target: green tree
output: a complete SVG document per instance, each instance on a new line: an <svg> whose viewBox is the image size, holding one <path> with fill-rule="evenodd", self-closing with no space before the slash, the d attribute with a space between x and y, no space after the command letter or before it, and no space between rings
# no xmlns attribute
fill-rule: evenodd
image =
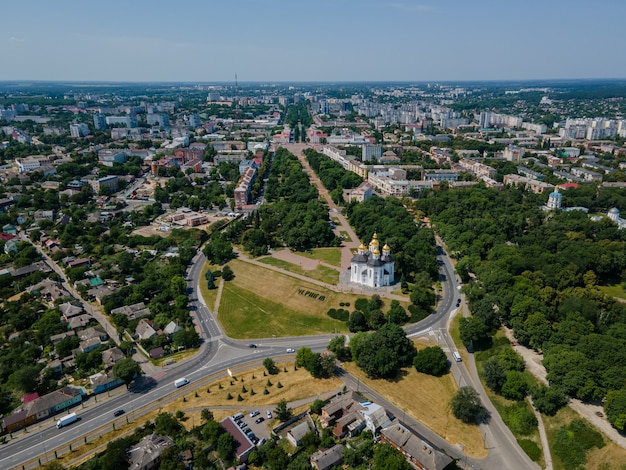
<svg viewBox="0 0 626 470"><path fill-rule="evenodd" d="M111 441L107 445L106 450L101 460L102 470L115 470L129 467L129 457L127 451L132 444L132 439L128 437Z"/></svg>
<svg viewBox="0 0 626 470"><path fill-rule="evenodd" d="M234 257L234 255L231 243L227 240L226 235L221 232L214 232L204 248L203 253L212 264L224 264Z"/></svg>
<svg viewBox="0 0 626 470"><path fill-rule="evenodd" d="M354 350L357 355L356 361L357 365L371 377L376 378L387 378L394 377L400 368L411 365L416 352L412 342L406 336L401 327L395 324L388 323L375 332L368 335L363 344Z"/></svg>
<svg viewBox="0 0 626 470"><path fill-rule="evenodd" d="M468 386L460 388L450 402L451 409L455 417L468 424L475 424L486 419L489 415L485 407L484 407L476 390Z"/></svg>
<svg viewBox="0 0 626 470"><path fill-rule="evenodd" d="M389 311L388 310L387 317L388 321L400 325L404 325L408 320L408 316L406 310L402 306L397 300L392 300Z"/></svg>
<svg viewBox="0 0 626 470"><path fill-rule="evenodd" d="M303 347L298 349L296 353L296 364L301 367L304 367L307 363L309 359L309 357L314 354L313 353L311 349L306 347Z"/></svg>
<svg viewBox="0 0 626 470"><path fill-rule="evenodd" d="M473 316L468 318L463 317L459 319L460 335L461 339L466 347L472 347L476 349L485 349L491 345L491 338L489 329L480 318Z"/></svg>
<svg viewBox="0 0 626 470"><path fill-rule="evenodd" d="M342 335L335 337L331 339L328 346L328 350L333 352L336 356L339 361L349 361L351 358L350 348L345 347L346 338Z"/></svg>
<svg viewBox="0 0 626 470"><path fill-rule="evenodd" d="M354 332L360 332L369 330L367 320L364 314L358 310L354 310L350 315L347 325L349 331Z"/></svg>
<svg viewBox="0 0 626 470"><path fill-rule="evenodd" d="M214 421L214 416L212 412L207 408L204 408L201 412L201 417L202 421L207 422Z"/></svg>
<svg viewBox="0 0 626 470"><path fill-rule="evenodd" d="M553 387L548 387L544 385L540 385L531 388L530 392L535 408L542 413L549 416L554 416L558 410L567 404L568 398L563 392ZM606 404L605 406L605 412L606 410Z"/></svg>
<svg viewBox="0 0 626 470"><path fill-rule="evenodd" d="M610 391L607 395L604 409L608 420L614 427L620 431L624 431L626 428L626 387L619 390Z"/></svg>
<svg viewBox="0 0 626 470"><path fill-rule="evenodd" d="M232 458L235 448L235 441L233 437L230 433L224 432L219 437L217 441L217 450L218 454L222 460L229 460Z"/></svg>
<svg viewBox="0 0 626 470"><path fill-rule="evenodd" d="M500 393L502 386L506 380L506 370L505 368L497 357L492 357L485 361L484 365L483 375L486 383L495 393Z"/></svg>
<svg viewBox="0 0 626 470"><path fill-rule="evenodd" d="M273 375L278 373L278 370L275 363L273 359L268 357L268 358L264 359L263 364L263 365L266 369L268 373Z"/></svg>
<svg viewBox="0 0 626 470"><path fill-rule="evenodd" d="M41 367L37 365L24 365L11 374L9 381L15 387L25 393L29 393L34 391L38 384Z"/></svg>
<svg viewBox="0 0 626 470"><path fill-rule="evenodd" d="M285 399L281 399L278 403L274 411L276 418L283 422L291 418L292 414L291 408L289 408Z"/></svg>
<svg viewBox="0 0 626 470"><path fill-rule="evenodd" d="M233 272L231 268L227 265L224 265L222 269L222 278L226 281L231 281L235 277Z"/></svg>
<svg viewBox="0 0 626 470"><path fill-rule="evenodd" d="M414 359L413 364L418 372L420 372L431 375L438 376L442 375L448 372L450 364L445 353L441 347L437 346L424 348L418 352Z"/></svg>
<svg viewBox="0 0 626 470"><path fill-rule="evenodd" d="M118 379L122 380L126 384L127 388L134 379L138 376L142 374L141 366L131 358L129 357L121 360L116 363L113 367L113 376Z"/></svg>
<svg viewBox="0 0 626 470"><path fill-rule="evenodd" d="M412 467L401 452L389 444L377 444L374 448L374 454L372 462L372 470L387 470L391 469L398 470L411 470Z"/></svg>
<svg viewBox="0 0 626 470"><path fill-rule="evenodd" d="M310 408L312 413L314 413L318 415L321 415L322 409L324 407L325 403L324 401L320 399L316 399L312 404Z"/></svg>
<svg viewBox="0 0 626 470"><path fill-rule="evenodd" d="M512 400L519 401L524 399L528 392L528 384L523 373L516 371L508 371L506 374L506 379L502 386L501 393L505 398Z"/></svg>

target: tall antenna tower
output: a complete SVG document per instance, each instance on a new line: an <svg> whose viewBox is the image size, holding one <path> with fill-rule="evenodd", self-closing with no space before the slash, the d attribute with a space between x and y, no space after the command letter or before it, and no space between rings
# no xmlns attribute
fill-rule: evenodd
<svg viewBox="0 0 626 470"><path fill-rule="evenodd" d="M237 75L235 72L235 118L239 120L239 101L238 82Z"/></svg>

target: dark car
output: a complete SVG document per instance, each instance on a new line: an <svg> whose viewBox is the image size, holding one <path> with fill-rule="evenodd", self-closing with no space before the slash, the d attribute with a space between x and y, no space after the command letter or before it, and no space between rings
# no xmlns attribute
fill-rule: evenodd
<svg viewBox="0 0 626 470"><path fill-rule="evenodd" d="M117 417L122 415L126 412L122 409L119 409L114 412L114 417L115 415Z"/></svg>
<svg viewBox="0 0 626 470"><path fill-rule="evenodd" d="M260 417L256 419L255 422L256 423L258 424L264 421L265 418L264 417Z"/></svg>
<svg viewBox="0 0 626 470"><path fill-rule="evenodd" d="M255 344L249 344L249 348L257 348L257 345Z"/></svg>

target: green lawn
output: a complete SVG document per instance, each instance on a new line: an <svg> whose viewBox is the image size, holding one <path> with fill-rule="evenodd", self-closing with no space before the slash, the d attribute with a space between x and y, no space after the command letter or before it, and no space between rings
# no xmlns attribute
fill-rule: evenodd
<svg viewBox="0 0 626 470"><path fill-rule="evenodd" d="M626 299L626 291L622 288L621 284L617 284L609 286L599 286L599 288L606 296L613 297L621 299Z"/></svg>
<svg viewBox="0 0 626 470"><path fill-rule="evenodd" d="M343 241L348 242L352 242L352 240L351 238L346 231L340 231L340 235L343 237Z"/></svg>
<svg viewBox="0 0 626 470"><path fill-rule="evenodd" d="M258 260L262 263L278 267L293 273L303 275L319 281L334 285L338 284L339 280L339 273L337 270L324 266L318 266L313 270L306 270L295 264L282 260L271 257L267 257Z"/></svg>
<svg viewBox="0 0 626 470"><path fill-rule="evenodd" d="M298 252L297 254L304 257L311 259L319 260L323 262L334 266L341 267L341 248L316 248L309 251L303 252Z"/></svg>
<svg viewBox="0 0 626 470"><path fill-rule="evenodd" d="M205 274L210 268L212 272L213 271L220 270L220 267L216 265L211 265L206 262L202 269L200 279L200 293L205 301L206 305L212 313L213 311L216 300L218 291L218 286L221 278L214 279L214 283L217 288L209 290L207 287L207 282L205 279Z"/></svg>
<svg viewBox="0 0 626 470"><path fill-rule="evenodd" d="M331 308L339 308L339 302L350 302L352 306L359 296L335 292L277 272L237 260L228 263L236 276L233 280L225 283L221 297L218 318L228 336L236 339L322 334L336 331L340 333L348 332L345 323L328 317L326 313Z"/></svg>

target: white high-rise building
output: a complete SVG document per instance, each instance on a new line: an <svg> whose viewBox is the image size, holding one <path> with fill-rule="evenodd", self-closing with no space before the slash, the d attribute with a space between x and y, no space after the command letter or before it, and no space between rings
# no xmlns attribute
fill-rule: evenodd
<svg viewBox="0 0 626 470"><path fill-rule="evenodd" d="M82 123L72 123L74 124L70 124L70 133L71 137L76 138L84 137L85 136L89 135L89 128L86 124Z"/></svg>

